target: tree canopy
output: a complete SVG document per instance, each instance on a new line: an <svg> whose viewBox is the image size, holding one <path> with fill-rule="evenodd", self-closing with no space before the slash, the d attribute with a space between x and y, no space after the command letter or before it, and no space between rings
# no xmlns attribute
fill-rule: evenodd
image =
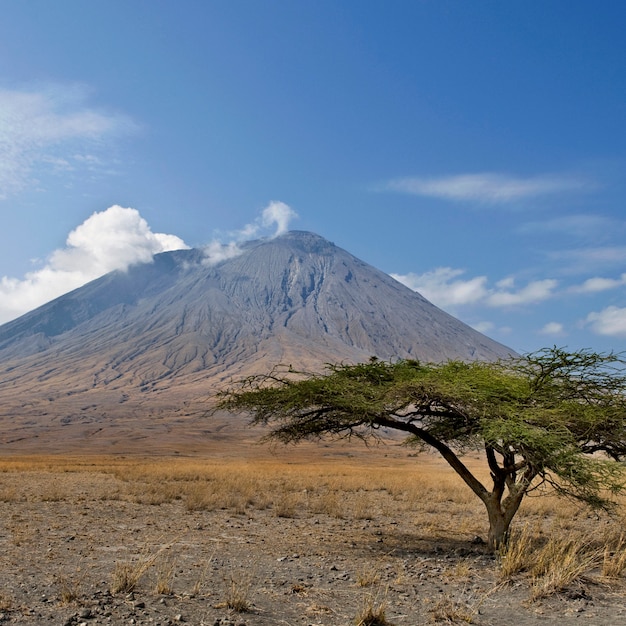
<svg viewBox="0 0 626 626"><path fill-rule="evenodd" d="M290 369L249 378L221 397L220 408L252 413L252 423L270 425L269 438L286 443L327 436L367 439L381 437L381 429L394 429L408 434L407 443L430 447L438 451L486 506L489 519L489 544L494 550L507 541L509 526L525 495L543 485L551 486L558 494L576 499L596 508L612 508L614 497L624 489L623 459L626 455L626 363L620 355L584 351L570 352L554 347L512 360L493 362L468 362L452 361L438 364L404 360L393 363L375 360L357 365L329 365L326 374L304 375ZM482 451L490 474L490 483L485 486L463 462L463 455L469 451Z"/></svg>

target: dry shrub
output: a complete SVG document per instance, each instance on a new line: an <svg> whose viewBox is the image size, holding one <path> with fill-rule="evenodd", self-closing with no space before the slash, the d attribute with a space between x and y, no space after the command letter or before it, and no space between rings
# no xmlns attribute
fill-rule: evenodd
<svg viewBox="0 0 626 626"><path fill-rule="evenodd" d="M350 504L349 510L349 514L352 519L359 520L372 520L376 515L374 501L370 494L364 491L360 491L355 494L354 498Z"/></svg>
<svg viewBox="0 0 626 626"><path fill-rule="evenodd" d="M290 592L295 595L299 597L306 597L308 594L308 589L306 585L302 583L296 583L291 585Z"/></svg>
<svg viewBox="0 0 626 626"><path fill-rule="evenodd" d="M472 623L473 616L467 612L466 608L458 603L449 594L443 594L429 610L431 617L434 622L444 622L453 624L463 622Z"/></svg>
<svg viewBox="0 0 626 626"><path fill-rule="evenodd" d="M344 503L341 498L340 494L334 491L328 491L328 492L316 495L309 500L309 511L314 514L326 515L338 519L345 519Z"/></svg>
<svg viewBox="0 0 626 626"><path fill-rule="evenodd" d="M2 486L0 489L0 502L7 503L13 503L21 501L22 497L16 488L11 486Z"/></svg>
<svg viewBox="0 0 626 626"><path fill-rule="evenodd" d="M523 572L529 571L534 567L535 561L535 547L538 541L538 536L537 531L532 529L527 523L521 531L512 531L507 544L501 548L498 555L499 573L500 579L504 581L510 580L513 575Z"/></svg>
<svg viewBox="0 0 626 626"><path fill-rule="evenodd" d="M459 597L454 597L448 594L441 595L428 610L433 621L451 624L474 623L474 619L479 612L482 605L489 594L485 594L479 596L463 591ZM497 591L497 588L491 591L493 592Z"/></svg>
<svg viewBox="0 0 626 626"><path fill-rule="evenodd" d="M173 560L167 558L160 561L156 564L156 572L155 593L161 595L169 595L173 593L173 582L175 566Z"/></svg>
<svg viewBox="0 0 626 626"><path fill-rule="evenodd" d="M555 531L568 533L572 531L578 534L581 525L585 527L590 519L598 520L598 514L578 502L557 496L547 487L543 486L525 498L518 514L518 519L524 519L533 525L538 532L542 527L546 533Z"/></svg>
<svg viewBox="0 0 626 626"><path fill-rule="evenodd" d="M80 586L78 581L70 578L63 574L56 575L56 581L59 588L59 593L61 604L70 604L77 601L80 597Z"/></svg>
<svg viewBox="0 0 626 626"><path fill-rule="evenodd" d="M110 591L114 594L117 593L128 593L134 590L143 576L155 563L161 554L172 546L173 542L160 548L155 552L150 553L146 546L140 555L135 561L118 561L115 566L112 576Z"/></svg>
<svg viewBox="0 0 626 626"><path fill-rule="evenodd" d="M176 500L180 500L183 496L180 485L169 481L164 481L159 483L153 482L145 482L134 486L130 491L131 499L138 504L158 505L170 503Z"/></svg>
<svg viewBox="0 0 626 626"><path fill-rule="evenodd" d="M215 499L203 483L194 483L186 487L184 499L186 509L190 512L197 511L208 511L215 510L216 506Z"/></svg>
<svg viewBox="0 0 626 626"><path fill-rule="evenodd" d="M252 577L250 574L238 574L236 575L231 575L229 584L227 588L224 603L220 605L239 613L251 611L252 606L250 599L250 593Z"/></svg>
<svg viewBox="0 0 626 626"><path fill-rule="evenodd" d="M538 526L532 527L527 523L522 530L512 534L507 546L500 551L499 558L500 579L506 582L518 573L526 573L530 579L531 601L544 598L564 590L575 582L583 579L602 563L602 557L605 552L605 546L593 542L584 534L573 534L557 527L548 539L542 539Z"/></svg>
<svg viewBox="0 0 626 626"><path fill-rule="evenodd" d="M74 501L97 494L98 499L112 498L157 506L173 503L190 512L224 510L248 514L256 510L270 509L279 517L326 515L332 518L353 520L395 518L409 512L416 534L425 542L444 537L465 541L486 531L486 517L483 505L446 464L430 455L403 459L396 448L395 456L387 461L380 455L356 457L305 457L238 459L142 458L101 457L79 458L45 457L0 460L0 502L6 502L8 511L16 497L33 501L70 499ZM617 579L626 571L626 533L601 534L597 532L598 524L585 510L551 496L526 499L519 516L529 522L521 532L513 532L510 543L499 557L499 577L505 581L517 575L524 575L534 597L544 597L594 572L608 579ZM113 574L112 589L125 590L134 588L149 567L156 564L149 555L132 561L118 563ZM8 526L16 545L26 545L33 539L27 520L15 519ZM444 571L445 576L456 581L469 577L469 563L461 563ZM357 574L357 585L370 587L378 582L377 573L374 567ZM171 588L165 562L161 574L157 573L157 587L163 590ZM24 482L13 474L22 473L28 480L28 492L13 487ZM591 526L597 531L591 539L580 530ZM478 461L470 457L466 462L475 471L478 467ZM230 587L241 588L240 581L234 580ZM467 604L456 606L460 613L467 609ZM548 527L552 538L546 539Z"/></svg>
<svg viewBox="0 0 626 626"><path fill-rule="evenodd" d="M273 511L275 516L285 518L295 518L298 510L300 510L301 501L299 493L284 492L279 494L278 494L273 503Z"/></svg>
<svg viewBox="0 0 626 626"><path fill-rule="evenodd" d="M459 512L463 512L465 504L472 495L465 492L449 469L427 454L418 460L402 458L396 451L396 458L384 462L378 454L376 463L347 457L319 460L302 457L296 462L273 459L239 460L216 460L183 458L91 457L87 459L67 457L27 457L0 462L0 473L29 472L47 473L48 483L35 498L54 500L74 498L77 486L99 492L99 499L129 500L139 504L158 505L182 501L188 511L227 509L238 513L273 508L278 515L297 516L322 514L339 519L372 519L386 515L392 517L405 510L419 511L425 502L438 499L443 507L458 506ZM58 480L61 475L77 477L69 484L63 479L59 487L51 490L49 482L51 473ZM6 500L14 498L17 492L8 490Z"/></svg>
<svg viewBox="0 0 626 626"><path fill-rule="evenodd" d="M454 564L444 568L441 574L442 579L450 582L467 581L472 578L472 571L470 561L466 559L462 559Z"/></svg>
<svg viewBox="0 0 626 626"><path fill-rule="evenodd" d="M142 563L125 562L117 562L113 572L110 590L112 594L121 593L129 593L135 589L139 581L148 568L150 564Z"/></svg>
<svg viewBox="0 0 626 626"><path fill-rule="evenodd" d="M356 626L392 626L392 623L387 620L386 615L387 601L384 599L380 601L372 594L367 594L364 599L362 605L355 618L355 622Z"/></svg>
<svg viewBox="0 0 626 626"><path fill-rule="evenodd" d="M23 520L18 519L16 520L12 520L11 524L7 525L8 529L11 531L13 544L18 547L22 547L31 544L35 539L35 534L32 528Z"/></svg>
<svg viewBox="0 0 626 626"><path fill-rule="evenodd" d="M380 574L377 568L368 563L363 567L356 572L356 582L359 587L367 587L375 584L379 582L380 578Z"/></svg>
<svg viewBox="0 0 626 626"><path fill-rule="evenodd" d="M43 494L41 498L43 502L62 502L68 500L68 493L63 489L59 486L54 486Z"/></svg>
<svg viewBox="0 0 626 626"><path fill-rule="evenodd" d="M531 590L531 601L544 598L566 589L573 583L584 578L588 573L602 562L602 550L578 538L571 539L566 536L557 536L549 541L537 554L532 571Z"/></svg>
<svg viewBox="0 0 626 626"><path fill-rule="evenodd" d="M192 588L191 595L196 596L201 594L206 582L210 566L213 561L215 553L215 549L210 557L206 561L197 578Z"/></svg>
<svg viewBox="0 0 626 626"><path fill-rule="evenodd" d="M234 514L241 515L245 515L247 511L249 501L246 497L241 494L236 493L232 493L229 497L225 498L222 502L222 508L232 510Z"/></svg>
<svg viewBox="0 0 626 626"><path fill-rule="evenodd" d="M626 539L622 533L617 540L606 544L603 555L602 572L602 576L606 578L616 579L622 576L626 567Z"/></svg>
<svg viewBox="0 0 626 626"><path fill-rule="evenodd" d="M8 595L0 591L0 611L7 611L11 609L13 605L13 599Z"/></svg>

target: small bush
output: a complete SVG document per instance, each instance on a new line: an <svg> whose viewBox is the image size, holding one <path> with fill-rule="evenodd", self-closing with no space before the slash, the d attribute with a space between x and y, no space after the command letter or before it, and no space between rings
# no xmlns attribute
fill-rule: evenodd
<svg viewBox="0 0 626 626"><path fill-rule="evenodd" d="M500 580L505 581L509 580L514 575L532 569L535 563L535 546L537 538L536 534L526 524L520 532L512 532L508 543L500 549L498 556L499 570Z"/></svg>
<svg viewBox="0 0 626 626"><path fill-rule="evenodd" d="M621 535L614 546L606 545L604 551L603 557L602 572L602 577L615 579L621 577L626 569L626 541L623 534Z"/></svg>
<svg viewBox="0 0 626 626"><path fill-rule="evenodd" d="M394 626L386 619L386 600L378 601L373 595L369 594L364 599L362 606L355 619L355 626Z"/></svg>
<svg viewBox="0 0 626 626"><path fill-rule="evenodd" d="M233 575L230 579L230 583L227 589L224 605L228 608L236 612L241 613L250 611L252 607L249 597L250 593L251 581L250 577L245 575Z"/></svg>
<svg viewBox="0 0 626 626"><path fill-rule="evenodd" d="M140 564L128 562L117 562L112 575L112 580L110 589L112 594L121 593L129 593L135 589L140 579L145 572L145 568Z"/></svg>
<svg viewBox="0 0 626 626"><path fill-rule="evenodd" d="M166 559L157 564L156 569L156 574L155 593L162 595L168 595L173 593L173 579L175 567L173 561L169 559Z"/></svg>
<svg viewBox="0 0 626 626"><path fill-rule="evenodd" d="M356 575L356 581L358 586L362 587L366 587L371 586L377 583L380 579L380 575L376 567L372 566L365 566L357 572Z"/></svg>
<svg viewBox="0 0 626 626"><path fill-rule="evenodd" d="M134 590L142 577L150 567L154 564L161 553L173 545L169 544L151 554L145 549L140 557L135 561L124 561L116 563L112 576L111 589L111 593L128 593Z"/></svg>
<svg viewBox="0 0 626 626"><path fill-rule="evenodd" d="M11 597L1 592L0 593L0 610L2 611L6 611L11 609L13 605L13 602Z"/></svg>
<svg viewBox="0 0 626 626"><path fill-rule="evenodd" d="M56 580L60 590L60 600L62 604L70 604L78 600L80 596L80 591L78 582L63 575L57 575Z"/></svg>
<svg viewBox="0 0 626 626"><path fill-rule="evenodd" d="M544 598L564 590L574 582L581 579L590 571L602 563L602 549L594 548L580 539L570 539L566 537L559 537L550 541L538 552L532 572L531 591L531 601Z"/></svg>

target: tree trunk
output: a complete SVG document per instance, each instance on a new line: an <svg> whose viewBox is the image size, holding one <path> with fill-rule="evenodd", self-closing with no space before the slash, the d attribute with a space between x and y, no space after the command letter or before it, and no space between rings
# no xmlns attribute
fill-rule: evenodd
<svg viewBox="0 0 626 626"><path fill-rule="evenodd" d="M517 485L506 499L501 500L502 492L497 490L489 494L483 501L487 509L489 522L490 525L488 539L488 545L492 551L496 552L507 545L509 537L509 531L510 525L521 504L526 491L524 487Z"/></svg>
<svg viewBox="0 0 626 626"><path fill-rule="evenodd" d="M489 501L485 501L488 514L489 522L488 547L495 553L507 544L509 536L509 529L512 517L503 512L499 502Z"/></svg>

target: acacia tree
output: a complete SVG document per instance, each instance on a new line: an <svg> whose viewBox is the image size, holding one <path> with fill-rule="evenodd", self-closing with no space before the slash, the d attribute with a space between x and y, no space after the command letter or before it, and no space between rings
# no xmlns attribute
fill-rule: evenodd
<svg viewBox="0 0 626 626"><path fill-rule="evenodd" d="M587 351L569 352L553 347L517 359L497 362L450 362L437 364L407 360L391 363L375 360L359 365L331 365L324 375L304 375L290 369L245 379L237 388L222 394L218 408L252 413L252 423L270 425L268 438L287 443L326 436L368 439L381 437L381 429L394 429L408 434L407 442L436 450L485 505L489 522L488 544L494 551L507 541L510 524L527 493L549 485L560 495L576 499L596 508L611 509L616 495L624 489L622 458L626 457L626 362L618 355ZM461 459L469 451L483 451L491 482L483 484Z"/></svg>

